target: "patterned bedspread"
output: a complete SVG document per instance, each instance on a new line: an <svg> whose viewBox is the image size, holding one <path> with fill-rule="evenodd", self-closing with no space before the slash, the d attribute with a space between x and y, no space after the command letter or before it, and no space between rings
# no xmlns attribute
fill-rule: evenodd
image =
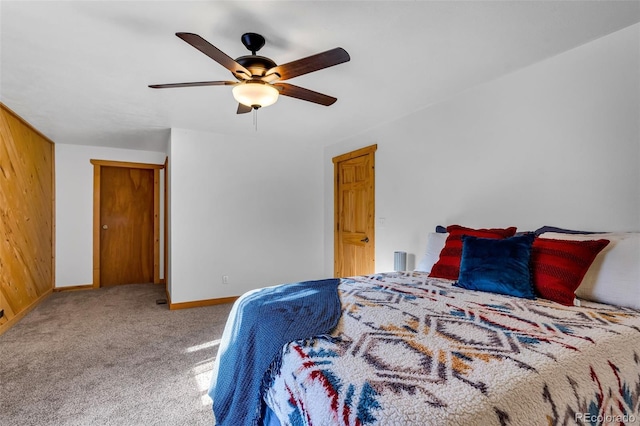
<svg viewBox="0 0 640 426"><path fill-rule="evenodd" d="M529 300L456 288L451 281L430 278L420 273L390 273L342 280L339 289L343 312L340 322L331 336L292 342L284 347L282 365L264 399L284 425L425 425L640 424L640 311L587 302L581 307L567 307L541 299Z"/></svg>

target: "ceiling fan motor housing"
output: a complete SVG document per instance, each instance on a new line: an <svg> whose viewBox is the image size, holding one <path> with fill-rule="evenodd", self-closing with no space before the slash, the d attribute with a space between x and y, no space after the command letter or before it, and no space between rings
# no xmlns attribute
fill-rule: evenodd
<svg viewBox="0 0 640 426"><path fill-rule="evenodd" d="M276 63L270 59L266 57L253 55L246 55L248 56L243 56L236 59L236 62L241 65L247 69L251 72L252 76L262 77L270 69L276 67ZM234 72L234 76L239 79L238 74Z"/></svg>

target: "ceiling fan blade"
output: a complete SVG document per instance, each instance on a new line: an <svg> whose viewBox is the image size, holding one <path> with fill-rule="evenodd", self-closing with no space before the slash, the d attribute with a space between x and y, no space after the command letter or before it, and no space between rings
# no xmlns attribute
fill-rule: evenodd
<svg viewBox="0 0 640 426"><path fill-rule="evenodd" d="M331 105L337 101L337 98L333 97L317 92L287 83L277 83L272 85L279 89L281 95L287 96L311 102L327 106Z"/></svg>
<svg viewBox="0 0 640 426"><path fill-rule="evenodd" d="M335 48L330 50L314 55L281 65L275 67L267 71L266 76L273 74L278 74L281 80L285 80L316 71L346 62L350 60L349 54L342 48Z"/></svg>
<svg viewBox="0 0 640 426"><path fill-rule="evenodd" d="M251 112L252 108L252 107L244 105L245 104L239 103L238 105L237 114L242 114Z"/></svg>
<svg viewBox="0 0 640 426"><path fill-rule="evenodd" d="M242 78L246 79L251 77L251 72L220 50L198 35L191 33L179 32L175 34L180 38L223 66L234 74Z"/></svg>
<svg viewBox="0 0 640 426"><path fill-rule="evenodd" d="M159 84L149 85L150 88L170 88L183 87L206 86L232 85L240 84L238 82L226 81L207 81L203 82L193 82L183 83L163 84Z"/></svg>

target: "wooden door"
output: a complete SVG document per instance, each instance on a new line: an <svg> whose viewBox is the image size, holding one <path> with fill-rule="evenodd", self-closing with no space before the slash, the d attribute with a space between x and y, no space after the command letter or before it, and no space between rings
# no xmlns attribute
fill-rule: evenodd
<svg viewBox="0 0 640 426"><path fill-rule="evenodd" d="M100 282L102 286L136 283L150 283L154 281L154 170L148 169L117 167L101 167L100 186Z"/></svg>
<svg viewBox="0 0 640 426"><path fill-rule="evenodd" d="M334 166L334 213L335 217L334 238L334 273L336 277L342 277L375 273L375 159L374 155L378 145L374 145L333 158Z"/></svg>

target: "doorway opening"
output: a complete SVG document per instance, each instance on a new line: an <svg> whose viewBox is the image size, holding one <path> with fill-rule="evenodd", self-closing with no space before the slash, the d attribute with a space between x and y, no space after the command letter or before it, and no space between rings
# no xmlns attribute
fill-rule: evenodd
<svg viewBox="0 0 640 426"><path fill-rule="evenodd" d="M135 283L161 283L160 274L161 233L160 172L165 165L97 160L90 160L94 167L93 232L93 288L106 286ZM166 237L164 251L166 252Z"/></svg>

